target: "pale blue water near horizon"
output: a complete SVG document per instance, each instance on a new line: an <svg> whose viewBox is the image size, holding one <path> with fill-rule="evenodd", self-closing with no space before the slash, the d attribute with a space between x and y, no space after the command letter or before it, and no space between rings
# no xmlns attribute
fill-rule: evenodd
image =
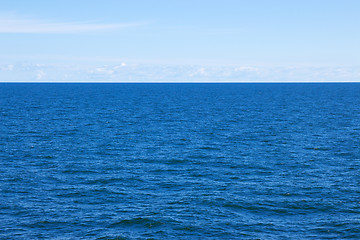
<svg viewBox="0 0 360 240"><path fill-rule="evenodd" d="M89 84L1 83L0 88L0 239L335 239L360 239L360 83L274 84Z"/></svg>

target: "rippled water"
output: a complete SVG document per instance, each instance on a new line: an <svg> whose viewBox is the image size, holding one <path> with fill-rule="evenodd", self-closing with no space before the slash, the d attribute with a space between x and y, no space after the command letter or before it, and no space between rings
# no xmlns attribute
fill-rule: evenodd
<svg viewBox="0 0 360 240"><path fill-rule="evenodd" d="M0 239L239 239L360 239L360 84L0 84Z"/></svg>

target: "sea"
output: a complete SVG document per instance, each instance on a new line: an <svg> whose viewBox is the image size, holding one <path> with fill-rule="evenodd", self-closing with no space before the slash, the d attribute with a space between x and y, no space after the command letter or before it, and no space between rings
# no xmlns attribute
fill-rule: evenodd
<svg viewBox="0 0 360 240"><path fill-rule="evenodd" d="M360 239L360 83L119 83L0 83L0 239Z"/></svg>

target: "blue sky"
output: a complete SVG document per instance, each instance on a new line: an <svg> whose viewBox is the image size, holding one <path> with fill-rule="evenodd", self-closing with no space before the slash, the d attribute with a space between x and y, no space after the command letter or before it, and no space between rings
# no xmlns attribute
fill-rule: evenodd
<svg viewBox="0 0 360 240"><path fill-rule="evenodd" d="M110 0L42 1L37 0L27 1L3 1L0 8L0 81L221 81L354 81L360 81L359 59L360 53L360 1L356 0L231 0L215 1L192 0L115 1Z"/></svg>

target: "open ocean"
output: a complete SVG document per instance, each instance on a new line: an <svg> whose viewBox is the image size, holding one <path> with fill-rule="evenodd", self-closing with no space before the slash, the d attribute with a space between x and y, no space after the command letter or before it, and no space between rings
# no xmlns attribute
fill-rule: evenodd
<svg viewBox="0 0 360 240"><path fill-rule="evenodd" d="M0 91L0 239L335 239L360 239L360 83L341 83L214 84L85 84L1 83Z"/></svg>

